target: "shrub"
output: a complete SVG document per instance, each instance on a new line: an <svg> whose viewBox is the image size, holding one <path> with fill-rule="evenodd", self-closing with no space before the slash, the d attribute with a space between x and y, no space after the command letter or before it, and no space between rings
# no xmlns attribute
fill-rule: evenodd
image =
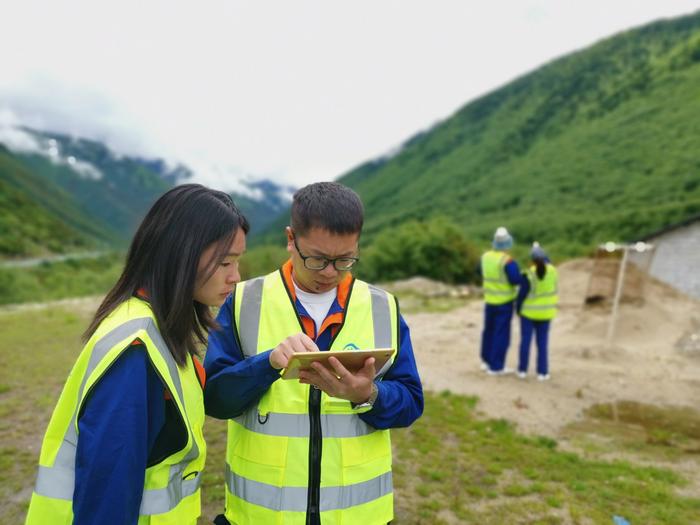
<svg viewBox="0 0 700 525"><path fill-rule="evenodd" d="M422 276L450 283L466 283L475 281L479 255L477 249L470 243L457 225L447 219L440 217L426 221L410 221L384 231L375 237L371 245L361 253L361 260L357 272L358 276L369 281L382 281L402 279L414 276Z"/></svg>
<svg viewBox="0 0 700 525"><path fill-rule="evenodd" d="M258 246L246 252L240 261L240 272L243 280L266 274L280 267L289 256L284 246L262 245L264 246Z"/></svg>

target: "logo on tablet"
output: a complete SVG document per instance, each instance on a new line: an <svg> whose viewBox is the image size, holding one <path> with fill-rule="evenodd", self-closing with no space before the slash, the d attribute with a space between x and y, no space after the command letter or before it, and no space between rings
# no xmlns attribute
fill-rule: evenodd
<svg viewBox="0 0 700 525"><path fill-rule="evenodd" d="M359 347L352 343L347 343L343 349L344 350L359 350Z"/></svg>

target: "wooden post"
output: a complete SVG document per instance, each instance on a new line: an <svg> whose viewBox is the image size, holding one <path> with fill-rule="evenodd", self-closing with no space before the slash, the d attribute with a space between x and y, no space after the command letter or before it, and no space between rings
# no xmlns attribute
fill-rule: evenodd
<svg viewBox="0 0 700 525"><path fill-rule="evenodd" d="M643 281L642 296L645 301L646 296L645 292L647 285L647 283L650 279L651 274L650 272L654 259L656 255L656 246L651 244L645 243L645 250L651 251L651 253L647 260L647 264L645 265L644 272Z"/></svg>
<svg viewBox="0 0 700 525"><path fill-rule="evenodd" d="M622 292L626 266L629 252L629 246L625 245L623 248L623 255L618 274L614 299L613 301L612 312L607 335L607 346L611 347L613 341L620 300Z"/></svg>

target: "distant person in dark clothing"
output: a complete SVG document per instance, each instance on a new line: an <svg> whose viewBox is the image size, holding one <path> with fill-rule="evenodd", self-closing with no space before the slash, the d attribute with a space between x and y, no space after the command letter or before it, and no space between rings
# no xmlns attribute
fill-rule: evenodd
<svg viewBox="0 0 700 525"><path fill-rule="evenodd" d="M529 352L533 331L536 335L537 347L537 378L541 381L549 380L548 345L548 335L551 320L556 316L558 300L558 273L555 267L550 263L546 253L538 243L534 243L531 252L532 265L524 274L517 300L517 310L520 316L521 324L521 340L519 357L518 376L522 379L526 379L529 360Z"/></svg>
<svg viewBox="0 0 700 525"><path fill-rule="evenodd" d="M484 325L481 344L481 368L491 375L498 375L511 372L505 368L506 355L510 341L510 328L517 288L521 280L520 270L517 264L511 257L508 252L513 246L513 239L505 227L499 227L495 232L492 245L493 249L486 252L482 255L480 262L480 270L483 280L483 285L485 305L484 316Z"/></svg>

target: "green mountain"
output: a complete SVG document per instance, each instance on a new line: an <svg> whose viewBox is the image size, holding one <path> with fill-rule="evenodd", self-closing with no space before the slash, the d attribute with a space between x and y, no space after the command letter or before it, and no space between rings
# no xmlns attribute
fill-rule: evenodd
<svg viewBox="0 0 700 525"><path fill-rule="evenodd" d="M91 227L90 222L75 212L76 204L70 196L56 187L37 177L16 159L7 149L0 144L0 256L21 255L39 255L47 253L57 253L78 250L94 244L94 238L97 234ZM31 196L40 195L45 197L43 204Z"/></svg>
<svg viewBox="0 0 700 525"><path fill-rule="evenodd" d="M119 243L128 239L136 226L157 196L172 186L165 173L148 161L135 157L117 155L100 142L84 139L77 139L56 133L50 133L31 130L32 135L49 150L49 158L44 154L15 154L32 173L62 189L73 197L80 213L87 217L102 231L102 239ZM34 197L41 200L39 195Z"/></svg>
<svg viewBox="0 0 700 525"><path fill-rule="evenodd" d="M285 185L281 185L266 179L244 183L248 190L248 194L238 193L230 193L236 204L251 224L250 238L255 238L266 230L266 228L282 215L288 214L289 205L295 188Z"/></svg>
<svg viewBox="0 0 700 525"><path fill-rule="evenodd" d="M32 150L12 151L0 143L0 257L22 257L100 248L123 248L130 239L137 225L156 198L175 184L186 182L194 175L185 165L170 167L162 160L117 155L100 142L53 133L22 128L26 140L34 142ZM294 189L266 180L246 182L247 192L231 195L253 225L252 235L256 233L289 205L289 195Z"/></svg>
<svg viewBox="0 0 700 525"><path fill-rule="evenodd" d="M520 243L538 240L572 255L600 241L634 239L647 232L700 212L700 58L700 12L690 16L655 23L614 36L591 47L555 61L461 108L454 116L405 142L396 155L365 163L339 179L358 191L366 205L368 235L409 220L444 215L454 220L472 237L486 240L499 225L507 225Z"/></svg>
<svg viewBox="0 0 700 525"><path fill-rule="evenodd" d="M99 142L24 128L20 130L35 143L31 150L13 151L0 144L0 183L3 189L0 205L0 257L18 257L70 252L88 248L123 247L130 237L135 227L156 197L173 185L167 176L172 173L155 162L134 157L118 156ZM183 167L177 167L175 173L181 173Z"/></svg>
<svg viewBox="0 0 700 525"><path fill-rule="evenodd" d="M462 107L452 117L404 142L396 153L364 163L338 179L358 191L366 205L366 239L371 241L378 233L408 221L444 216L452 220L473 240L488 242L497 226L507 225L522 248L535 239L560 255L577 255L606 240L633 240L649 232L700 212L700 58L700 14L656 22L606 39L589 48L554 61ZM273 223L261 242L279 243L286 215Z"/></svg>

